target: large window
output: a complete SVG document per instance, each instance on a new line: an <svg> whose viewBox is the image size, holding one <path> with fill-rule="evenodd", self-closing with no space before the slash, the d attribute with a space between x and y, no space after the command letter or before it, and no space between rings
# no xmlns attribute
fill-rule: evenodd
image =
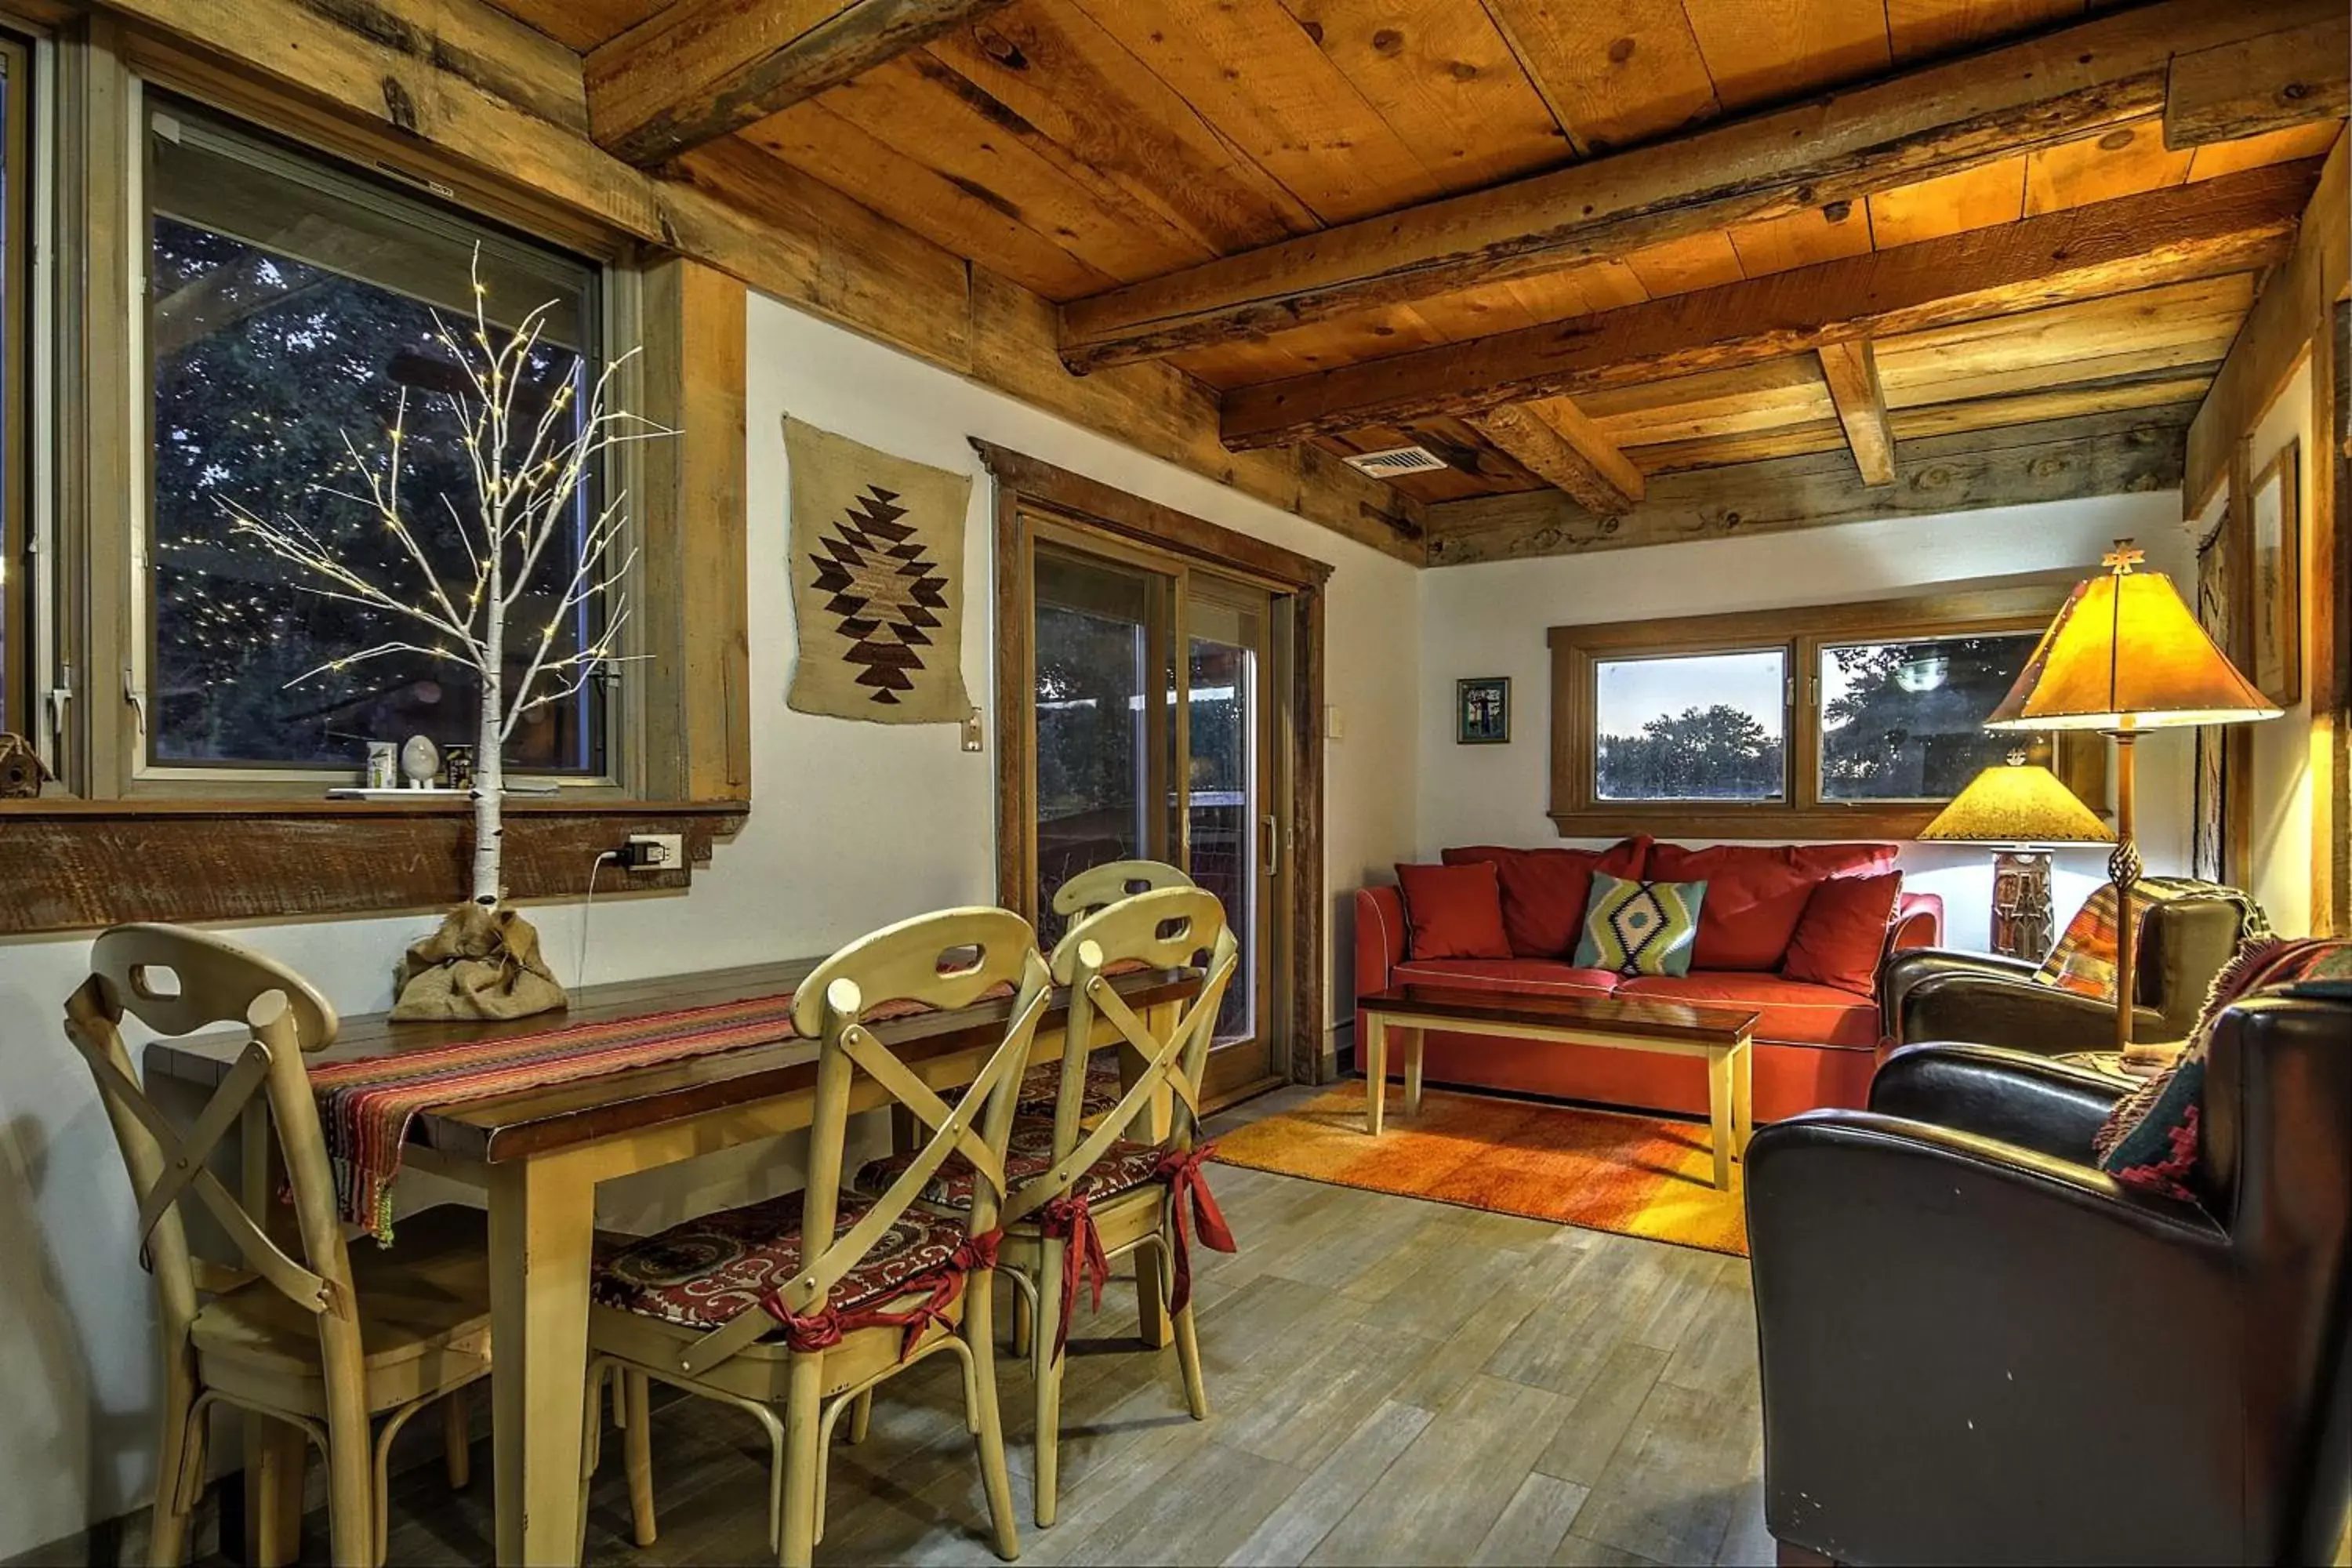
<svg viewBox="0 0 2352 1568"><path fill-rule="evenodd" d="M442 334L471 333L478 271L494 333L549 303L541 345L528 360L516 458L562 391L556 432L572 427L599 364L599 274L593 267L160 100L149 105L145 173L149 258L144 332L152 379L152 487L138 604L143 617L145 769L265 767L353 774L370 742L424 733L441 744L472 744L478 678L465 665L425 649L333 667L344 655L415 636L414 625L329 587L235 530L230 506L300 525L361 574L424 603L428 581L359 492L352 455L378 464L400 418L403 510L438 581L461 587L474 579L459 519L475 516L478 501L458 398L468 384ZM596 776L607 771L604 690L597 683L531 710L510 742L509 765L534 773ZM538 626L574 579L596 498L592 485L531 574L509 624ZM593 643L603 608L590 602L561 625L557 658ZM537 638L515 638L509 682L520 678Z"/></svg>
<svg viewBox="0 0 2352 1568"><path fill-rule="evenodd" d="M1901 836L1915 830L1979 773L2020 742L1981 729L2014 679L2063 595L2063 586L2013 584L1951 595L1777 613L1554 628L1554 820L1563 834L1583 836L1647 831L1727 837ZM2105 787L2096 744L2056 744L2044 736L2027 738L2028 752L2050 762L2095 806Z"/></svg>

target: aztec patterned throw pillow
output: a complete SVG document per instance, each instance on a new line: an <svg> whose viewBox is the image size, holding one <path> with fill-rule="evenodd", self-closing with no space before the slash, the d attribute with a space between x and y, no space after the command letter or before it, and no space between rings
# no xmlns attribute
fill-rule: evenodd
<svg viewBox="0 0 2352 1568"><path fill-rule="evenodd" d="M1573 961L1578 967L1605 969L1630 975L1684 975L1689 972L1706 883L1629 880L1594 871L1581 933Z"/></svg>
<svg viewBox="0 0 2352 1568"><path fill-rule="evenodd" d="M2280 940L2258 937L2246 942L2211 984L2199 1025L2178 1062L2115 1105L2093 1142L2099 1167L2122 1184L2192 1203L2201 1198L2193 1183L2200 1141L2201 1103L2210 1036L2221 1013L2232 1004L2257 992L2290 985L2326 984L2352 978L2352 942L2328 939Z"/></svg>

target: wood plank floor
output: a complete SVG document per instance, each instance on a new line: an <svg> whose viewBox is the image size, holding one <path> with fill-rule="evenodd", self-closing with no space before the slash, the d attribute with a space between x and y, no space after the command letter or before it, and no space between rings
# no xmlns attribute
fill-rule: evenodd
<svg viewBox="0 0 2352 1568"><path fill-rule="evenodd" d="M1173 1354L1133 1350L1132 1284L1116 1282L1098 1318L1080 1320L1066 1390L1061 1520L1049 1531L1030 1525L1029 1378L1004 1360L1003 1391L1025 1563L1769 1563L1773 1548L1761 1522L1759 1416L1752 1308L1743 1259L1220 1165L1212 1179L1244 1248L1235 1258L1196 1251L1200 1332L1213 1415L1197 1424L1184 1415ZM866 1444L835 1447L822 1563L990 1563L983 1504L950 1360L937 1358L883 1388ZM610 1443L590 1504L589 1561L645 1566L764 1561L766 1445L748 1416L705 1402L677 1399L656 1410L655 1464L662 1539L643 1552L631 1545L617 1443ZM394 1481L392 1563L466 1565L487 1560L492 1530L488 1486L451 1494L431 1463ZM1238 1114L1261 1115L1307 1093L1283 1090ZM491 1472L484 1444L474 1473Z"/></svg>

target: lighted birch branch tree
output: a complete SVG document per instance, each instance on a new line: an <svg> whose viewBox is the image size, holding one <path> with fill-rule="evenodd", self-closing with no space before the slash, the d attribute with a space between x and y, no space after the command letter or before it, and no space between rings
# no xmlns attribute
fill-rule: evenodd
<svg viewBox="0 0 2352 1568"><path fill-rule="evenodd" d="M392 616L403 634L329 660L289 680L289 687L364 661L404 653L452 662L476 671L481 687L473 781L472 900L488 909L500 902L504 752L520 722L534 710L572 699L603 668L638 657L617 652L630 616L626 582L637 552L623 549L628 497L618 488L584 528L574 518L582 486L617 445L675 433L609 405L614 378L635 351L607 363L583 400L564 382L532 419L526 368L540 347L553 301L540 305L495 345L476 254L472 331L463 338L435 313L436 337L460 368L471 391L449 394L478 493L471 517L445 493L437 497L450 532L466 552L468 577L452 582L419 541L435 533L410 515L402 485L408 399L404 389L381 453L367 456L345 431L348 468L363 489L320 486L317 492L353 503L381 521L418 580L405 588L352 563L323 533L292 515L268 519L225 499L234 529L316 580L298 587ZM578 527L577 562L541 619L517 626L541 561ZM575 616L601 598L603 624L583 647L565 652L562 631ZM509 682L509 664L519 661L522 673Z"/></svg>

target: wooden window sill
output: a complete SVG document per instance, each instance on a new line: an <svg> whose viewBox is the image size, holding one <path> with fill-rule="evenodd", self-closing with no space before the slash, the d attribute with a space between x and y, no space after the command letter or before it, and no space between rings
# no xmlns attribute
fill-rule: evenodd
<svg viewBox="0 0 2352 1568"><path fill-rule="evenodd" d="M320 799L43 799L0 802L0 862L8 868L9 897L0 902L0 935L95 929L127 921L263 921L429 910L454 905L467 895L470 863L471 806L462 798L387 803ZM625 875L625 890L686 889L694 867L709 864L714 843L739 831L750 809L748 801L656 802L531 798L506 802L503 862L510 900L563 900L584 895L595 855L621 848L632 833L677 834L686 841L688 867ZM604 888L617 890L624 875L606 868Z"/></svg>

